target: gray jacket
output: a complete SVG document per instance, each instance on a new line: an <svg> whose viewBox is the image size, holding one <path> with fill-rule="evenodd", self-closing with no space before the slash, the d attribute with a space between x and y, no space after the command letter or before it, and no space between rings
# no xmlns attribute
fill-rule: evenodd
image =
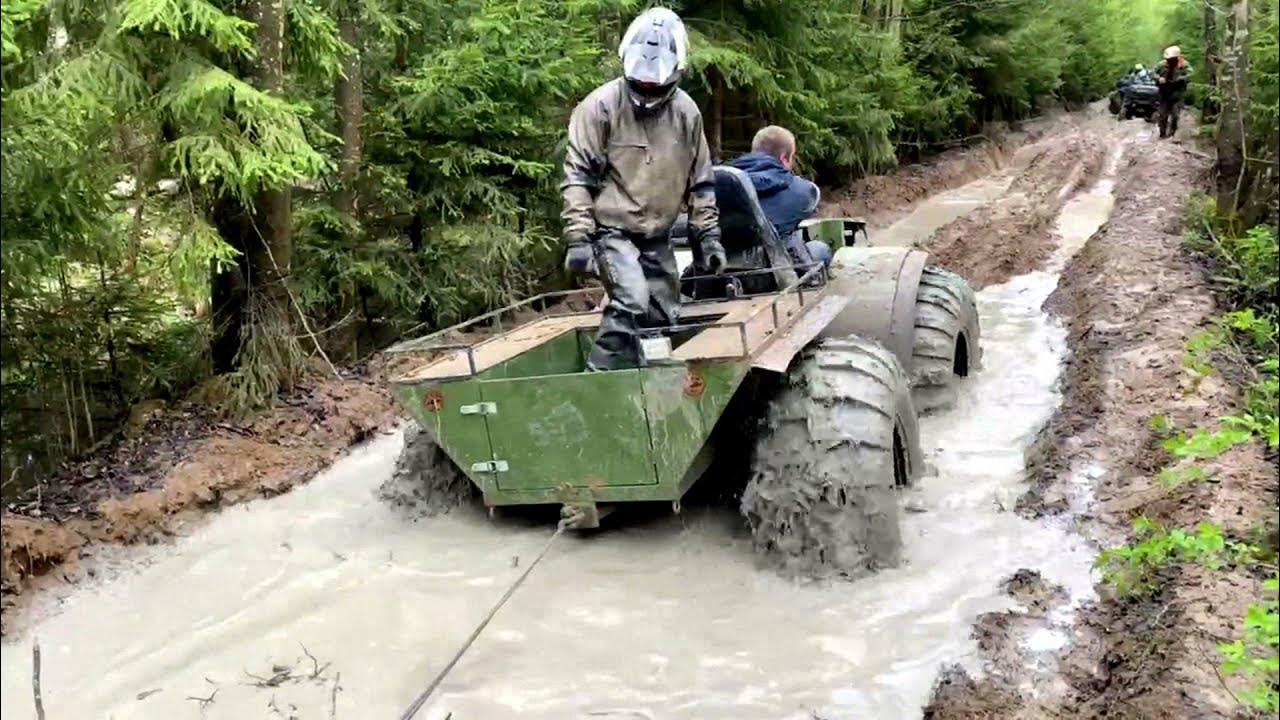
<svg viewBox="0 0 1280 720"><path fill-rule="evenodd" d="M664 238L688 199L691 235L699 241L707 231L716 230L718 220L712 166L699 108L686 93L678 89L666 104L643 116L636 112L629 98L624 79L615 80L596 88L573 111L570 122L562 188L564 235L569 242L584 241L599 229L611 228L647 238Z"/></svg>

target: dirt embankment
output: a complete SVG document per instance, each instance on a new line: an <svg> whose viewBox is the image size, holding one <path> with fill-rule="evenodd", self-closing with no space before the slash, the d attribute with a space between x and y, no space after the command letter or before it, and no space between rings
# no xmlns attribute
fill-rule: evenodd
<svg viewBox="0 0 1280 720"><path fill-rule="evenodd" d="M1072 353L1064 379L1064 404L1028 458L1034 488L1020 507L1029 516L1070 523L1103 546L1131 540L1132 520L1142 515L1170 527L1193 527L1204 520L1220 523L1228 537L1255 542L1260 528L1275 524L1276 468L1254 444L1237 447L1209 463L1209 479L1170 492L1157 484L1156 473L1171 463L1150 420L1159 414L1180 428L1212 428L1217 418L1239 408L1240 389L1217 376L1197 382L1182 364L1186 342L1218 312L1202 269L1182 248L1183 203L1205 180L1208 161L1185 145L1140 138L1121 164L1112 219L1070 264L1048 307L1067 322ZM1105 584L1098 587L1100 599L1077 611L1074 624L1050 618L1069 613L1065 598L1036 578L1040 603L1021 601L1018 610L984 616L974 628L988 672L978 681L954 667L940 680L925 718L1227 718L1240 716L1236 680L1220 675L1217 645L1238 635L1246 606L1259 595L1260 578L1244 566L1213 570L1175 564L1162 572L1154 597L1143 600L1120 599ZM1036 644L1032 637L1061 632L1063 643Z"/></svg>
<svg viewBox="0 0 1280 720"><path fill-rule="evenodd" d="M204 415L194 403L138 416L120 441L87 460L64 468L63 472L3 511L2 535L3 607L6 615L20 600L20 593L42 582L76 582L76 560L99 543L141 543L163 540L199 514L245 500L279 494L312 477L352 445L389 426L399 417L375 371L364 371L310 381L282 400L272 412L246 424L223 421Z"/></svg>
<svg viewBox="0 0 1280 720"><path fill-rule="evenodd" d="M1019 131L1011 132L1003 128L992 127L985 138L970 146L945 152L920 163L904 166L890 173L861 178L844 187L824 191L824 199L818 210L818 217L856 217L866 219L872 226L885 226L907 212L913 204L938 193L956 188L980 177L994 173L1006 167L1018 148L1039 138L1043 131L1039 123L1032 123Z"/></svg>
<svg viewBox="0 0 1280 720"><path fill-rule="evenodd" d="M1108 145L1091 124L1071 126L1061 122L1055 136L1038 143L1025 168L1021 170L1004 195L997 201L942 226L925 244L937 263L963 275L977 288L1002 282L1043 266L1054 248L1054 222L1065 203L1078 191L1093 181L1104 163Z"/></svg>

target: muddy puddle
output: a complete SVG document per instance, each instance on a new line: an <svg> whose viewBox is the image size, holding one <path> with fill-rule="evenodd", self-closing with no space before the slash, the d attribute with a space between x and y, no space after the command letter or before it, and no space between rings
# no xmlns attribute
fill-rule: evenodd
<svg viewBox="0 0 1280 720"><path fill-rule="evenodd" d="M1040 310L1068 254L1081 245L1111 210L1107 180L1069 202L1058 225L1064 241L1050 268L988 287L979 294L985 352L983 370L964 384L956 408L921 421L927 461L937 470L904 497L905 565L858 582L797 584L756 568L740 517L720 508L687 509L682 515L626 516L606 531L563 537L457 667L418 717L461 720L500 718L918 718L940 665L977 661L971 626L980 614L1010 607L999 583L1017 568L1032 568L1079 600L1090 595L1092 550L1071 528L1030 521L1010 511L1024 487L1023 452L1060 401L1055 387L1066 350L1064 329ZM41 640L43 703L50 718L395 718L444 663L552 533L550 527L519 519L490 520L476 507L422 523L406 522L374 499L374 490L391 471L401 438L391 434L361 447L316 479L282 497L229 508L180 541L99 571L100 582L74 593L26 633L3 646L0 707L7 719L32 717L30 638ZM918 227L937 221L959 196L944 194L922 204ZM1051 629L1034 637L1035 649L1055 649L1062 639Z"/></svg>

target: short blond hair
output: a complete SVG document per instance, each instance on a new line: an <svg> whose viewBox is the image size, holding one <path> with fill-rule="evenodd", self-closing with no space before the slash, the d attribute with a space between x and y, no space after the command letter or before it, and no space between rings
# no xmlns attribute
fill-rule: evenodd
<svg viewBox="0 0 1280 720"><path fill-rule="evenodd" d="M780 126L770 125L759 130L753 138L751 148L752 152L763 152L775 157L781 157L794 154L796 150L796 140L792 132Z"/></svg>

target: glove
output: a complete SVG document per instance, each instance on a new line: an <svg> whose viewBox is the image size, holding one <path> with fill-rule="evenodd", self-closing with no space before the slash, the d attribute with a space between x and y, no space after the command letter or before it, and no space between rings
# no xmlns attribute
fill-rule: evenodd
<svg viewBox="0 0 1280 720"><path fill-rule="evenodd" d="M594 249L588 242L580 240L575 241L571 240L568 245L564 263L565 270L572 274L597 275L597 267Z"/></svg>
<svg viewBox="0 0 1280 720"><path fill-rule="evenodd" d="M700 247L703 260L708 270L717 275L723 272L727 264L726 252L717 235L709 233L700 240Z"/></svg>

